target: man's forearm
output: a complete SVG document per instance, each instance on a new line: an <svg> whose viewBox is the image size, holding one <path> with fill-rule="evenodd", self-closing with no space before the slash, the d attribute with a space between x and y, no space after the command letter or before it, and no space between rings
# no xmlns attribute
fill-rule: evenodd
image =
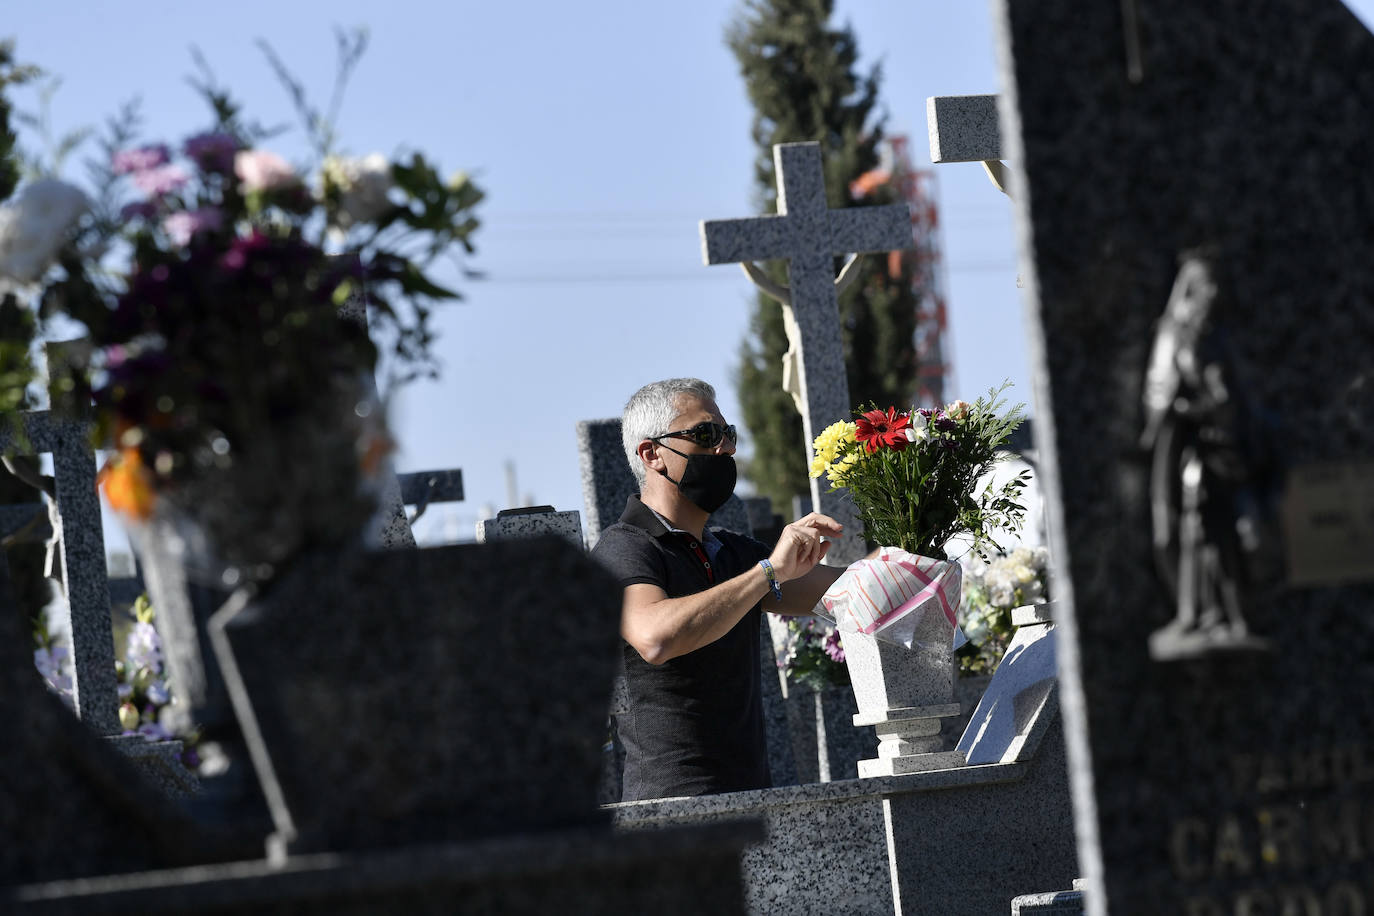
<svg viewBox="0 0 1374 916"><path fill-rule="evenodd" d="M756 565L743 573L696 594L677 598L667 598L626 609L625 637L650 664L659 664L707 645L726 635L754 605L770 591L767 579L761 567Z"/></svg>
<svg viewBox="0 0 1374 916"><path fill-rule="evenodd" d="M810 616L823 595L847 568L818 565L806 575L787 583L782 590L782 600L777 602L764 602L764 609L783 616Z"/></svg>

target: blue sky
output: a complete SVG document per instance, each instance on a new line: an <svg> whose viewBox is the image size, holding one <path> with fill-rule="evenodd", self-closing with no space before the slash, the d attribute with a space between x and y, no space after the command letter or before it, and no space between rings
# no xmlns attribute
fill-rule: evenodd
<svg viewBox="0 0 1374 916"><path fill-rule="evenodd" d="M341 146L350 153L422 151L446 171L466 169L488 193L470 267L487 274L482 281L457 281L466 297L437 315L442 377L405 388L390 404L400 471L458 467L464 471L467 501L430 510L416 532L428 538L469 539L480 512L508 506L506 463L514 465L517 501L583 509L574 426L579 420L615 416L636 386L656 378L695 374L717 384L726 416L739 417L732 374L752 303L752 291L737 266L702 266L697 221L752 215L750 108L723 34L738 0L437 3L418 0L204 4L151 0L134 5L91 0L9 3L0 34L16 38L18 56L63 79L50 110L57 131L97 124L132 96L141 96L147 139L179 140L207 124L207 112L187 81L194 44L257 120L292 127L269 145L290 158L305 159L303 140L287 99L254 42L266 38L322 105L332 84L335 26L367 25L372 41L344 100L339 122ZM1031 398L1010 206L972 163L937 167L955 394L968 397L1010 378L1014 397ZM987 3L836 0L836 19L855 28L864 68L881 60L889 133L909 133L916 166L929 168L924 99L932 95L996 92L999 84ZM1369 24L1374 0L1351 4ZM20 91L17 106L35 109L35 93ZM76 161L66 177L82 176Z"/></svg>

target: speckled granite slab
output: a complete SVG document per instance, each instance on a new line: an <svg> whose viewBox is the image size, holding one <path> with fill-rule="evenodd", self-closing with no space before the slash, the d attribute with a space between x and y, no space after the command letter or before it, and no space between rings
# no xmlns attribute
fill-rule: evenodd
<svg viewBox="0 0 1374 916"><path fill-rule="evenodd" d="M1349 913L1374 910L1374 848L1367 830L1374 804L1374 553L1350 506L1369 506L1368 474L1344 474L1374 460L1374 171L1374 37L1337 0L1143 0L1087 4L1074 0L1003 0L996 5L1003 73L1003 139L1016 179L1021 259L1037 383L1037 433L1060 599L1060 690L1073 773L1079 849L1090 913ZM1176 584L1158 577L1151 530L1157 521L1183 543L1190 480L1202 480L1202 546L1186 555L1235 586L1246 631L1268 647L1245 646L1232 613L1187 624L1222 638L1192 642L1193 657L1152 655L1152 636L1188 618ZM1160 332L1185 253L1199 252L1213 265L1212 289L1200 286L1172 341ZM1183 379L1179 389L1146 385L1153 364ZM1316 561L1305 551L1326 529L1340 533ZM1174 425L1176 456L1153 423L1159 411ZM1346 482L1334 490L1312 476L1319 471ZM1183 582L1188 567L1163 559ZM1152 516L1152 492L1168 508Z"/></svg>

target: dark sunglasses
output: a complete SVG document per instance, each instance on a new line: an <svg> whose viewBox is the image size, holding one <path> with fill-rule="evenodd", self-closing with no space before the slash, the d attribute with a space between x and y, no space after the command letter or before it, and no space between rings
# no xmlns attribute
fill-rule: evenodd
<svg viewBox="0 0 1374 916"><path fill-rule="evenodd" d="M738 444L737 431L735 425L723 425L710 421L704 421L688 429L670 432L654 437L650 437L650 441L656 442L661 439L668 438L684 439L704 448L714 448L721 444L722 438L729 438L732 444Z"/></svg>

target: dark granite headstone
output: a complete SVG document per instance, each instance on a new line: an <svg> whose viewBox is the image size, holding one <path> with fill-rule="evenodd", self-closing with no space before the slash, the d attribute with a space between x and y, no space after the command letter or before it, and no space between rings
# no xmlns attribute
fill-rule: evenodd
<svg viewBox="0 0 1374 916"><path fill-rule="evenodd" d="M0 743L0 836L0 887L30 881L51 880L219 859L246 852L252 845L227 846L224 839L198 827L146 777L146 771L112 746L113 739L99 737L46 689L34 667L28 625L13 605L6 563L0 562L0 690L11 716L5 740ZM0 891L0 910L7 911Z"/></svg>
<svg viewBox="0 0 1374 916"><path fill-rule="evenodd" d="M284 845L292 851L340 851L457 840L582 824L593 818L606 706L614 667L620 602L617 586L607 573L560 537L425 549L307 557L255 601L237 595L211 621L212 639Z"/></svg>
<svg viewBox="0 0 1374 916"><path fill-rule="evenodd" d="M1000 3L1004 135L1016 175L1024 283L1033 315L1039 449L1062 606L1061 689L1088 912L1221 914L1374 912L1374 483L1374 272L1369 268L1374 221L1374 38L1337 0L1129 0L1123 3L1005 2ZM1331 547L1317 555L1304 548L1324 539Z"/></svg>

